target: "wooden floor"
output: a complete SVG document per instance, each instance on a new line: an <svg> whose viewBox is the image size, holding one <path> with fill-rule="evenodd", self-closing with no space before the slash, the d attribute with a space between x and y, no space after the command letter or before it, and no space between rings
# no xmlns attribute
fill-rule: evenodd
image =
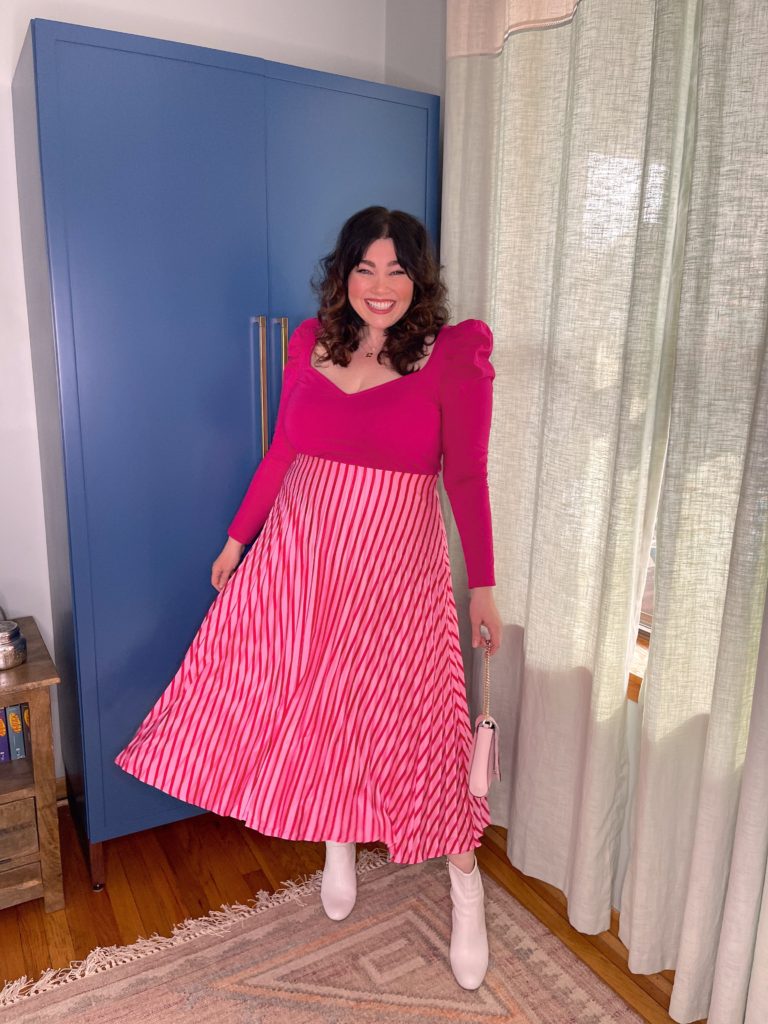
<svg viewBox="0 0 768 1024"><path fill-rule="evenodd" d="M484 845L478 852L478 859L483 869L530 911L577 956L598 975L643 1018L652 1024L673 1024L667 1012L674 980L674 972L668 971L646 976L632 974L627 967L628 951L618 938L618 916L614 910L610 930L596 935L586 935L573 929L567 920L567 901L562 892L552 886L524 875L511 865L506 855L506 830L495 826L489 826L484 837ZM694 1024L707 1024L704 1019Z"/></svg>
<svg viewBox="0 0 768 1024"><path fill-rule="evenodd" d="M323 866L324 848L322 843L290 842L259 835L233 819L206 814L105 843L106 889L94 893L68 808L59 806L66 908L46 915L41 898L0 911L0 981L38 977L43 969L65 967L98 946L123 945L152 934L169 935L173 925L189 917L199 917L225 903L245 902L259 890L275 891L283 881L310 874ZM524 904L646 1020L654 1024L671 1024L663 1006L672 985L667 975L639 978L626 971L626 950L611 933L595 937L581 935L567 924L564 899L558 891L524 876L511 867L504 853L504 831L491 827L477 856L484 870ZM362 844L373 850L380 844Z"/></svg>

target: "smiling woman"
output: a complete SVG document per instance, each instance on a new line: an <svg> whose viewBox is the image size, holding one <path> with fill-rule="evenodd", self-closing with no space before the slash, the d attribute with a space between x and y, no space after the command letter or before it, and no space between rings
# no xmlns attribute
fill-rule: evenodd
<svg viewBox="0 0 768 1024"><path fill-rule="evenodd" d="M349 302L364 324L359 333L359 347L352 352L346 365L333 363L321 369L322 364L328 361L328 348L321 343L312 353L312 366L330 380L340 390L352 395L403 377L392 365L387 350L388 330L404 316L413 300L414 283L400 264L391 238L382 238L371 243L357 265L349 273L347 291ZM430 359L434 335L424 340L429 347L429 353L414 364L409 372L420 370ZM370 362L375 355L377 360L373 366Z"/></svg>
<svg viewBox="0 0 768 1024"><path fill-rule="evenodd" d="M482 883L474 855L490 816L486 798L469 793L468 772L472 739L445 529L437 488L440 469L464 545L474 642L485 624L493 653L500 646L501 624L491 591L495 581L486 464L492 401L491 331L479 320L448 326L444 286L424 226L409 214L373 206L349 218L323 265L318 316L304 321L291 335L274 438L229 528L229 537L211 572L219 592L175 676L116 763L148 784L206 809L237 818L269 836L327 842L321 898L327 915L337 921L349 915L356 901L355 843L386 841L393 861L406 864L446 856L455 913L449 960L457 980L466 989L480 986L488 964ZM201 727L211 706L219 709L215 735ZM312 364L317 349L325 350L325 369Z"/></svg>
<svg viewBox="0 0 768 1024"><path fill-rule="evenodd" d="M367 208L350 217L341 232L334 250L320 261L321 274L313 283L320 305L318 317L323 328L318 338L319 346L335 366L347 367L361 348L361 356L390 367L401 375L412 371L426 355L428 342L448 320L447 295L440 273L440 268L425 230L414 231L416 219L405 213L375 206Z"/></svg>
<svg viewBox="0 0 768 1024"><path fill-rule="evenodd" d="M385 331L405 315L413 299L414 283L400 265L392 238L380 238L370 244L360 262L351 272L348 279L348 296L350 304L367 326L367 331L361 334L361 343L367 347L364 355L371 357L383 348L386 339Z"/></svg>
<svg viewBox="0 0 768 1024"><path fill-rule="evenodd" d="M328 377L333 384L346 393L357 393L398 378L403 375L393 367L386 352L387 331L407 313L413 299L414 282L400 265L392 238L380 238L370 244L356 266L350 272L347 279L347 292L349 304L363 323L358 336L358 346L350 355L347 365L332 364L326 369L320 370L319 365L328 359L327 352L320 344L321 358L316 362L313 349L313 366ZM376 363L372 366L370 361L376 356Z"/></svg>

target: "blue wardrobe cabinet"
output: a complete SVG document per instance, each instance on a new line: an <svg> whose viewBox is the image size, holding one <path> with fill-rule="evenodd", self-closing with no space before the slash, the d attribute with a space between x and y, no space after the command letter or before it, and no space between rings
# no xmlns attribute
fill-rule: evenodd
<svg viewBox="0 0 768 1024"><path fill-rule="evenodd" d="M33 20L12 82L16 156L44 498L62 743L69 799L89 859L94 885L103 884L102 842L200 812L118 770L112 761L171 679L214 597L209 568L226 537L226 528L269 441L277 410L287 338L297 323L317 311L308 281L349 213L373 203L404 209L422 218L437 241L439 100L435 96L215 50L44 20Z"/></svg>

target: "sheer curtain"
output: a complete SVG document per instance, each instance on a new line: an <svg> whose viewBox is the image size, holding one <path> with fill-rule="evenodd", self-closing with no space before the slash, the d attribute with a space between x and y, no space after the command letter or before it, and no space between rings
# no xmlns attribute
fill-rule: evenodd
<svg viewBox="0 0 768 1024"><path fill-rule="evenodd" d="M689 1021L706 1016L733 850L768 573L768 360L765 355L768 289L768 7L753 1L709 2L702 3L697 112L668 454L658 518L654 626L645 682L641 748L631 858L621 906L621 937L630 949L629 968L642 973L675 966L676 980L670 1010L676 1020ZM768 808L768 773L764 774L763 801ZM743 1018L717 1015L710 1024Z"/></svg>
<svg viewBox="0 0 768 1024"><path fill-rule="evenodd" d="M628 797L626 669L636 630L636 611L649 551L667 435L673 341L668 325L679 287L680 206L686 202L686 149L693 30L688 6L672 0L660 18L652 4L625 4L618 19L614 0L583 1L573 18L553 28L512 32L499 53L469 53L474 37L461 35L455 17L476 11L474 5L449 4L442 249L455 318L482 316L494 328L496 381L489 473L495 527L497 598L505 625L503 648L494 660L494 709L504 736L502 784L492 791L493 819L509 827L509 856L519 868L566 891L572 923L586 933L609 927Z"/></svg>
<svg viewBox="0 0 768 1024"><path fill-rule="evenodd" d="M765 132L768 26L758 0L660 0L618 5L607 0L449 1L442 251L456 319L481 316L495 329L495 405L489 464L497 560L496 596L505 625L503 647L493 664L493 707L502 727L502 780L490 801L494 820L509 829L508 853L515 866L564 890L573 926L591 934L609 927L611 905L620 906L632 970L678 969L672 1015L684 1022L703 1016L709 999L745 750L766 581L766 427L765 418L766 229ZM625 682L658 505L657 604L644 706L628 706ZM465 636L472 704L478 706L480 673ZM696 894L711 891L719 864L719 891L705 908ZM460 545L450 530L453 564L460 564Z"/></svg>
<svg viewBox="0 0 768 1024"><path fill-rule="evenodd" d="M768 812L766 808L766 781L768 777L768 603L764 615L752 713L722 925L718 935L713 990L709 1013L710 1024L763 1024L768 1017Z"/></svg>

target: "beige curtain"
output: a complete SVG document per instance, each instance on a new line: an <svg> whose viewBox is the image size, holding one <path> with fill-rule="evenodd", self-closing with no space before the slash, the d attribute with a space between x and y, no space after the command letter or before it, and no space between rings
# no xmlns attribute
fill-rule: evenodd
<svg viewBox="0 0 768 1024"><path fill-rule="evenodd" d="M497 599L505 625L503 647L493 664L493 707L502 727L502 784L493 789L493 820L509 829L508 855L517 867L564 890L574 926L591 934L609 927L611 905L620 906L634 970L679 969L673 1009L680 1021L694 1020L709 997L722 899L697 916L697 876L706 887L713 877L690 869L695 832L714 822L732 837L706 855L711 868L731 847L754 680L762 599L765 595L766 447L764 362L766 301L765 131L768 31L758 0L660 0L618 5L610 0L510 4L488 0L488 31L480 31L478 4L449 0L442 250L456 319L481 316L494 328L496 380L489 469L496 545ZM664 467L657 559L658 598L644 706L627 705L626 680ZM465 619L464 647L474 711L480 695L479 656L469 648ZM707 951L695 947L695 921L708 921L715 936ZM461 564L460 545L450 529L453 564ZM459 570L454 580L460 606L467 596ZM724 757L732 770L727 794L722 789Z"/></svg>
<svg viewBox="0 0 768 1024"><path fill-rule="evenodd" d="M764 1024L768 1014L768 815L766 811L766 781L768 777L768 604L765 605L750 730L747 746L722 925L717 938L717 951L714 972L714 984L708 1019L715 1024Z"/></svg>
<svg viewBox="0 0 768 1024"><path fill-rule="evenodd" d="M701 6L701 35L693 169L677 341L669 447L657 526L656 607L644 696L641 750L630 865L621 905L621 936L630 949L629 968L640 973L675 967L677 977L670 1010L675 1020L692 1021L707 1015L736 829L768 572L768 360L766 356L766 318L768 314L768 7L754 0L704 1ZM765 851L755 847L756 864L765 872ZM710 1023L742 1020L716 1012ZM768 818L768 773L763 798ZM755 1020L768 1021L768 1004Z"/></svg>
<svg viewBox="0 0 768 1024"><path fill-rule="evenodd" d="M489 467L496 544L497 598L505 623L504 649L494 660L494 708L504 735L502 784L493 790L493 819L509 827L509 855L517 867L566 891L572 923L586 933L607 929L616 888L628 792L626 671L656 509L670 403L668 381L673 353L669 311L677 306L680 208L685 202L685 147L693 34L688 6L670 0L661 31L653 4L628 4L617 19L613 0L581 3L574 18L553 28L512 33L500 54L450 58L447 63L442 249L456 319L477 315L488 320L495 332L495 399Z"/></svg>

